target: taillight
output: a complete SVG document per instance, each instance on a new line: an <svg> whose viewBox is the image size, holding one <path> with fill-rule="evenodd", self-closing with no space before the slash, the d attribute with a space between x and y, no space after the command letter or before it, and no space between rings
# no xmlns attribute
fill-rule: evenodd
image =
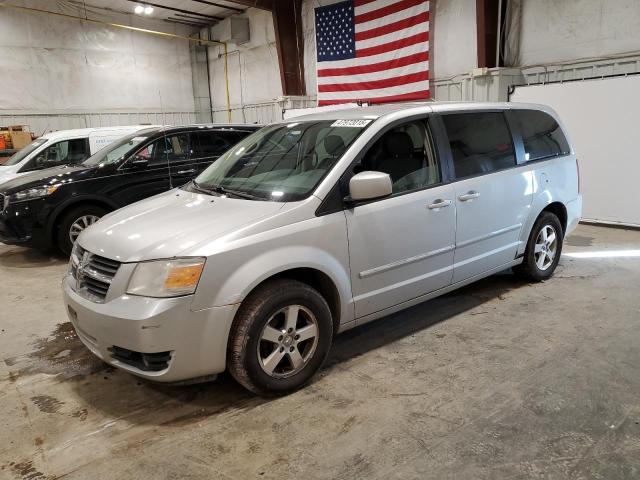
<svg viewBox="0 0 640 480"><path fill-rule="evenodd" d="M580 193L581 189L580 175L580 171L579 162L577 158L576 159L577 176L578 184L578 193Z"/></svg>

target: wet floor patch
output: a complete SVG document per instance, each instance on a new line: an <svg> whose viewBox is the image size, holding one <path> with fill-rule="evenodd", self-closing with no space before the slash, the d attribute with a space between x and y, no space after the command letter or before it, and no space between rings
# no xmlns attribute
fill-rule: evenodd
<svg viewBox="0 0 640 480"><path fill-rule="evenodd" d="M50 477L37 470L34 466L32 461L23 461L19 462L12 462L6 465L1 468L3 470L7 469L11 471L16 478L27 480L44 480Z"/></svg>
<svg viewBox="0 0 640 480"><path fill-rule="evenodd" d="M54 397L47 395L39 395L37 396L31 397L31 401L35 404L40 411L44 413L50 413L48 414L58 413L63 406L64 406L64 402L59 400Z"/></svg>
<svg viewBox="0 0 640 480"><path fill-rule="evenodd" d="M592 237L580 235L571 235L565 239L565 244L572 246L579 247L587 247L593 245L594 238Z"/></svg>
<svg viewBox="0 0 640 480"><path fill-rule="evenodd" d="M106 364L96 357L81 343L71 323L67 322L58 325L49 336L36 340L33 344L34 350L24 357L5 359L5 363L20 366L17 376L40 373L55 375L61 375L67 378L89 375L109 368Z"/></svg>

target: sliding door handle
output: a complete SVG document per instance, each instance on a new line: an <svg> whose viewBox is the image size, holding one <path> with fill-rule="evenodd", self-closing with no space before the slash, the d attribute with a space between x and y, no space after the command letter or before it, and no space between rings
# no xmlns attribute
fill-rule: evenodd
<svg viewBox="0 0 640 480"><path fill-rule="evenodd" d="M437 199L432 203L427 206L427 208L433 210L442 208L450 206L453 202L450 200Z"/></svg>
<svg viewBox="0 0 640 480"><path fill-rule="evenodd" d="M186 170L180 170L176 172L176 173L180 175L185 174L196 173L196 169L190 169Z"/></svg>
<svg viewBox="0 0 640 480"><path fill-rule="evenodd" d="M462 202L464 202L472 200L478 198L480 195L480 193L476 191L472 190L473 191L470 191L465 194L459 196L458 199Z"/></svg>

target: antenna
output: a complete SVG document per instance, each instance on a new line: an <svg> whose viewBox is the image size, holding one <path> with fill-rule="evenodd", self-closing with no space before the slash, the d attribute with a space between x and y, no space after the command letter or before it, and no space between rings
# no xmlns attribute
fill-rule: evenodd
<svg viewBox="0 0 640 480"><path fill-rule="evenodd" d="M174 189L173 188L171 169L171 166L169 162L169 154L167 150L168 144L167 146L166 123L165 115L163 107L161 91L159 90L160 107L161 111L162 119L162 124L164 143L164 149L165 153L169 177L169 182L170 190Z"/></svg>
<svg viewBox="0 0 640 480"><path fill-rule="evenodd" d="M46 132L46 131L48 128L50 124L49 122L48 122L43 130L43 133L39 136L43 136Z"/></svg>

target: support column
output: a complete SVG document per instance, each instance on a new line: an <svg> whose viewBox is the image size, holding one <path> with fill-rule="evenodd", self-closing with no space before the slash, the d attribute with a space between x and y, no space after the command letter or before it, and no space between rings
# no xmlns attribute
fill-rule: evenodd
<svg viewBox="0 0 640 480"><path fill-rule="evenodd" d="M192 80L194 96L194 101L197 123L213 123L212 112L212 104L209 84L210 86L208 54L208 47L194 42L190 42L190 51L192 74Z"/></svg>
<svg viewBox="0 0 640 480"><path fill-rule="evenodd" d="M304 43L302 29L302 0L276 1L272 12L276 37L276 41L283 93L286 96L302 96L306 95L304 75Z"/></svg>
<svg viewBox="0 0 640 480"><path fill-rule="evenodd" d="M286 96L302 96L306 95L304 76L304 43L302 29L302 0L230 0L235 3L271 11L273 18L283 93Z"/></svg>

